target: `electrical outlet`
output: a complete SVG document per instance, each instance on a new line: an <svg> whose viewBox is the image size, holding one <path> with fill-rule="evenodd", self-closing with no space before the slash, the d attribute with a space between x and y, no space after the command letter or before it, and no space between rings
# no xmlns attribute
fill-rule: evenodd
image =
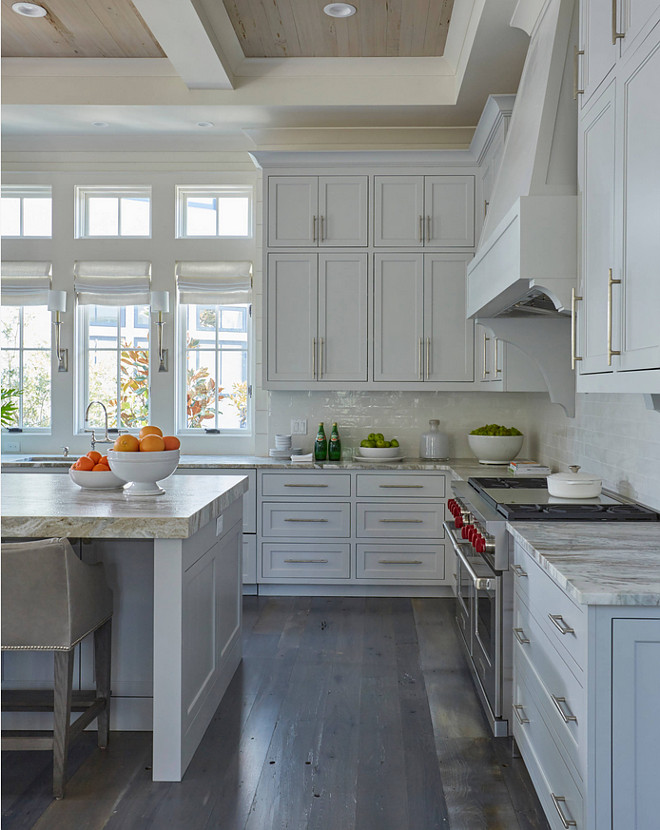
<svg viewBox="0 0 660 830"><path fill-rule="evenodd" d="M307 435L307 419L292 419L290 423L290 429L292 435Z"/></svg>
<svg viewBox="0 0 660 830"><path fill-rule="evenodd" d="M9 453L16 453L20 451L20 442L16 440L8 440L3 443L3 451Z"/></svg>

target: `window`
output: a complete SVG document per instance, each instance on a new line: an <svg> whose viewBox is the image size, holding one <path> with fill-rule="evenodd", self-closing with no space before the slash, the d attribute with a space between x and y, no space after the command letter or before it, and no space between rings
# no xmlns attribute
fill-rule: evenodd
<svg viewBox="0 0 660 830"><path fill-rule="evenodd" d="M23 187L17 186L3 186L0 203L1 211L1 231L3 237L23 238L52 237L52 188L48 186Z"/></svg>
<svg viewBox="0 0 660 830"><path fill-rule="evenodd" d="M180 352L183 364L180 371L179 414L180 429L192 431L216 430L238 434L248 434L251 428L252 410L250 375L251 313L251 262L181 262L176 265L180 307Z"/></svg>
<svg viewBox="0 0 660 830"><path fill-rule="evenodd" d="M77 238L149 237L151 233L151 187L123 188L96 186L92 187L77 186L76 191L76 234Z"/></svg>
<svg viewBox="0 0 660 830"><path fill-rule="evenodd" d="M18 406L11 427L26 431L31 430L40 431L49 430L51 422L51 320L47 305L49 297L51 264L41 262L2 262L2 304L0 322L0 363L1 385L3 390L17 389L19 394L11 398Z"/></svg>
<svg viewBox="0 0 660 830"><path fill-rule="evenodd" d="M78 305L79 334L83 359L79 371L80 409L83 414L91 400L99 400L104 404L108 413L109 428L138 430L150 422L150 369L149 312L150 262L99 262L81 261L74 264L74 284ZM81 415L79 428L84 428Z"/></svg>
<svg viewBox="0 0 660 830"><path fill-rule="evenodd" d="M179 187L177 189L177 237L182 238L202 238L206 237L237 238L247 238L252 236L252 212L253 190L251 186L242 186L203 188Z"/></svg>

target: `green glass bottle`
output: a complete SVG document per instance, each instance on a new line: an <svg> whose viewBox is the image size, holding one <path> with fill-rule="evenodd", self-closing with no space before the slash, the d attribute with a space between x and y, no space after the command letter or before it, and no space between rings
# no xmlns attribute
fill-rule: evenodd
<svg viewBox="0 0 660 830"><path fill-rule="evenodd" d="M341 442L339 437L337 423L333 421L332 427L328 455L329 460L333 461L337 461L341 460Z"/></svg>
<svg viewBox="0 0 660 830"><path fill-rule="evenodd" d="M314 457L315 461L322 461L326 460L328 451L328 445L324 430L324 425L320 422L314 447Z"/></svg>

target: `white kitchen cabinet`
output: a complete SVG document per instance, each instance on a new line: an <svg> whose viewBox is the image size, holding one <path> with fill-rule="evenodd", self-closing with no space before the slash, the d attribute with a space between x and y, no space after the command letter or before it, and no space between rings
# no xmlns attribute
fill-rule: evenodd
<svg viewBox="0 0 660 830"><path fill-rule="evenodd" d="M539 369L531 359L515 345L502 341L483 325L475 323L475 334L476 378L481 390L492 392L511 392L515 391L534 392L546 392L547 387Z"/></svg>
<svg viewBox="0 0 660 830"><path fill-rule="evenodd" d="M268 181L268 244L272 247L350 247L367 245L368 191L367 176L269 176Z"/></svg>
<svg viewBox="0 0 660 830"><path fill-rule="evenodd" d="M474 245L474 201L475 177L454 175L430 176L376 176L374 178L374 245L378 247L470 247Z"/></svg>
<svg viewBox="0 0 660 830"><path fill-rule="evenodd" d="M465 272L471 254L382 254L375 255L374 320L374 380L406 382L471 382L474 378L474 338L472 321L465 318Z"/></svg>
<svg viewBox="0 0 660 830"><path fill-rule="evenodd" d="M586 105L589 100L614 67L619 49L618 43L613 43L612 32L613 25L612 4L603 0L580 0L580 50L584 53L576 57L575 76L576 86L583 90L580 94L582 106Z"/></svg>
<svg viewBox="0 0 660 830"><path fill-rule="evenodd" d="M657 198L657 183L660 179L660 101L656 90L660 73L660 4L655 0L640 4L618 3L617 24L627 34L620 42L608 86L581 110L579 125L579 182L582 193L582 271L577 306L578 392L630 392L653 393L660 391L660 330L657 324L657 311L660 306L660 284L653 278L660 255L660 205Z"/></svg>
<svg viewBox="0 0 660 830"><path fill-rule="evenodd" d="M267 324L267 361L268 381L303 382L305 388L328 382L363 382L367 380L367 304L368 300L367 255L359 253L328 254L276 253L268 256L267 295L268 301Z"/></svg>

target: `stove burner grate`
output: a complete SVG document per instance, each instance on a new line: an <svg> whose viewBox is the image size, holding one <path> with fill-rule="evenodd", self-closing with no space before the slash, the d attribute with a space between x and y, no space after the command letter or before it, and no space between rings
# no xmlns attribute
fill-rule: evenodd
<svg viewBox="0 0 660 830"><path fill-rule="evenodd" d="M502 503L496 508L508 521L533 521L537 520L576 521L658 521L658 515L653 511L640 505L623 503L610 505L592 504L512 504Z"/></svg>

